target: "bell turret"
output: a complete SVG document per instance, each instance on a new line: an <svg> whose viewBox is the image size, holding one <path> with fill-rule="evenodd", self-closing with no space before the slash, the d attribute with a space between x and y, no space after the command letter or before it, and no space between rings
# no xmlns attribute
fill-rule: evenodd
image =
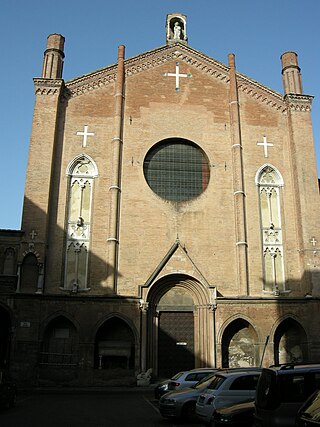
<svg viewBox="0 0 320 427"><path fill-rule="evenodd" d="M285 95L288 94L303 94L301 74L300 73L300 68L298 65L297 53L293 52L286 52L281 56L282 66L282 70L284 90Z"/></svg>
<svg viewBox="0 0 320 427"><path fill-rule="evenodd" d="M42 78L55 79L61 79L62 77L63 64L64 54L64 45L65 39L62 35L58 34L52 34L48 36L47 43L47 48L44 54L43 66L42 73Z"/></svg>

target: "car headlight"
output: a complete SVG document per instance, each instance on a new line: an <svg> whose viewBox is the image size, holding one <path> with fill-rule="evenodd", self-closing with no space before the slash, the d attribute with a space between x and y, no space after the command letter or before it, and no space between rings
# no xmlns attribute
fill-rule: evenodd
<svg viewBox="0 0 320 427"><path fill-rule="evenodd" d="M162 385L158 388L161 390L167 390L168 388L168 384L163 384L165 385Z"/></svg>

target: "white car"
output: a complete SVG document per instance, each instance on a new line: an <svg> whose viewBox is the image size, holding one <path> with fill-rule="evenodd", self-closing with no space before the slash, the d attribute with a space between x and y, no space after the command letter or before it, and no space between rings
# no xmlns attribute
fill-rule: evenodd
<svg viewBox="0 0 320 427"><path fill-rule="evenodd" d="M212 379L212 381L198 398L196 405L196 415L204 423L209 424L215 410L226 406L251 400L254 400L255 396L256 388L261 371L258 367L257 370L252 370L234 371L217 373Z"/></svg>

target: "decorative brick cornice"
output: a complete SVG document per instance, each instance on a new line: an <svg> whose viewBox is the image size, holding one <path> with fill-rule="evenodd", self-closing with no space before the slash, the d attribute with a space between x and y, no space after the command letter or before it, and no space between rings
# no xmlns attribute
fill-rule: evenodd
<svg viewBox="0 0 320 427"><path fill-rule="evenodd" d="M61 91L64 86L64 80L62 79L54 79L38 78L34 78L35 92L36 95L59 95Z"/></svg>
<svg viewBox="0 0 320 427"><path fill-rule="evenodd" d="M283 98L283 95L255 81L250 79L243 74L237 73L237 78L238 86L238 90L250 96L255 99L259 100L263 103L283 112L287 111L287 108Z"/></svg>
<svg viewBox="0 0 320 427"><path fill-rule="evenodd" d="M140 55L130 58L125 61L126 70L126 74L128 77L163 64L173 60L180 60L200 70L201 71L209 74L227 82L229 81L229 68L223 64L186 45L180 43L176 43L169 46L164 46L154 50L146 52Z"/></svg>
<svg viewBox="0 0 320 427"><path fill-rule="evenodd" d="M107 85L116 81L116 72L117 66L113 64L111 66L101 69L89 74L80 77L67 82L66 87L67 92L70 97L78 96L86 93L90 91Z"/></svg>
<svg viewBox="0 0 320 427"><path fill-rule="evenodd" d="M300 94L286 94L284 98L285 101L288 109L291 111L304 112L309 112L311 111L313 96Z"/></svg>
<svg viewBox="0 0 320 427"><path fill-rule="evenodd" d="M228 84L229 82L229 67L218 61L186 45L178 42L173 44L163 46L127 59L125 61L125 72L127 79L137 74L164 64L171 61L179 61L184 62L200 71L220 80ZM115 82L116 78L117 63L94 72L66 82L66 87L65 96L72 97L81 95L95 89ZM237 77L239 90L271 107L284 112L287 110L287 106L282 95L251 79L237 72Z"/></svg>
<svg viewBox="0 0 320 427"><path fill-rule="evenodd" d="M126 76L130 76L173 60L177 60L182 61L198 69L198 70L223 81L229 84L229 67L194 49L179 43L177 43L169 47L165 46L156 50L148 52L126 60ZM278 110L286 111L286 106L281 94L237 72L238 89L243 92Z"/></svg>

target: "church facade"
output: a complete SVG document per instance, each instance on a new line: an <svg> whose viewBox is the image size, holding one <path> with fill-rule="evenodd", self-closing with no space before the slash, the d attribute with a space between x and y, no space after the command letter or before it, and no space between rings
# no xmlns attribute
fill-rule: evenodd
<svg viewBox="0 0 320 427"><path fill-rule="evenodd" d="M106 384L110 381L134 381L137 374L151 369L154 377L165 377L183 369L205 366L229 367L256 366L299 361L320 361L319 321L320 293L319 260L320 243L319 225L320 211L318 181L310 115L312 97L303 93L300 70L296 53L287 51L281 58L284 94L279 93L236 71L234 54L228 54L228 64L224 64L192 48L188 43L186 15L168 14L166 24L166 45L127 59L124 46L119 46L117 63L69 81L63 81L64 37L58 34L49 35L43 61L42 77L34 79L35 99L21 230L0 230L0 364L11 368L22 384Z"/></svg>

